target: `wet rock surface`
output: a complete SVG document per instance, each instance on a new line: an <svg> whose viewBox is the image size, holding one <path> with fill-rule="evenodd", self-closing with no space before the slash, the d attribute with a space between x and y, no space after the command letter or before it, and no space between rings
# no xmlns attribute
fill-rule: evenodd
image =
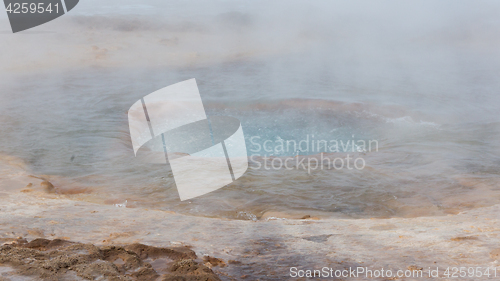
<svg viewBox="0 0 500 281"><path fill-rule="evenodd" d="M22 276L35 278L43 280L172 280L213 281L220 280L212 270L199 261L194 251L185 246L164 248L154 247L136 243L124 246L96 246L92 244L78 243L60 239L51 240L39 238L29 242L25 239L19 238L14 240L4 242L0 249L0 280L17 280Z"/></svg>
<svg viewBox="0 0 500 281"><path fill-rule="evenodd" d="M499 205L476 209L455 215L413 218L365 219L308 218L301 214L292 214L293 218L271 218L252 220L234 220L189 216L167 211L93 203L79 200L62 192L64 185L54 184L56 193L48 193L41 188L42 179L26 176L20 172L18 177L0 184L0 281L55 280L216 280L289 280L292 266L301 271L328 268L339 270L361 267L371 269L407 270L427 275L439 266L441 277L446 268L455 266L497 268L500 261L499 241L500 233ZM361 276L355 280L374 280L370 277ZM393 279L398 280L419 280L415 279ZM218 276L212 275L208 269Z"/></svg>

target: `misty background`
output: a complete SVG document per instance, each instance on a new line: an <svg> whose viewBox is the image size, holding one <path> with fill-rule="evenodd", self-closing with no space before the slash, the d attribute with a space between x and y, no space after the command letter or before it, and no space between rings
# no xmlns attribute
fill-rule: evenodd
<svg viewBox="0 0 500 281"><path fill-rule="evenodd" d="M72 11L58 19L26 31L12 35L6 13L0 13L0 153L25 159L29 172L51 176L61 189L86 185L101 197L182 210L189 213L230 216L240 212L257 216L272 206L288 210L300 208L358 216L429 215L497 203L500 157L500 117L498 110L500 103L500 3L495 1L114 1L82 0ZM190 78L196 78L208 115L227 115L241 119L246 138L259 135L262 139L304 139L305 135L315 135L317 139L377 139L380 144L380 152L366 156L369 169L361 173L321 171L310 177L302 172L249 172L242 180L199 200L208 203L194 206L178 202L174 181L167 168L150 168L134 162L126 116L128 108L140 98L158 89Z"/></svg>

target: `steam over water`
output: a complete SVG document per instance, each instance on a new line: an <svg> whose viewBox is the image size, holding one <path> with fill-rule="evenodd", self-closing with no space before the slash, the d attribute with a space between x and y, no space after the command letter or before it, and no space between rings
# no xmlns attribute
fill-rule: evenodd
<svg viewBox="0 0 500 281"><path fill-rule="evenodd" d="M445 214L498 203L500 199L500 19L500 3L484 1L481 5L451 2L360 2L352 3L291 1L266 2L203 2L125 1L82 1L72 12L61 18L27 32L13 35L3 15L0 24L1 33L0 130L0 154L22 158L31 174L48 176L59 191L73 198L108 204L127 202L129 207L156 208L203 216L255 219L271 212L304 215L363 217L421 216ZM168 166L141 163L134 158L128 131L127 110L138 99L158 89L191 78L196 78L208 115L232 116L241 120L249 154L264 164L262 157L295 158L318 155L319 151L278 150L280 141L326 140L352 144L361 140L378 142L377 150L364 151L361 147L328 153L332 157L364 158L364 169L255 169L253 161L245 175L233 184L196 199L180 202L172 174Z"/></svg>

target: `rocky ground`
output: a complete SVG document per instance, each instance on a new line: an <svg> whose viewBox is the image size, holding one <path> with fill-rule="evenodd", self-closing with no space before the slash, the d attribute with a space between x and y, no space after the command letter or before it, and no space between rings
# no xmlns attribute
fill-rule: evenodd
<svg viewBox="0 0 500 281"><path fill-rule="evenodd" d="M439 269L439 280L499 280L500 271L497 267L500 260L500 205L474 209L454 215L431 217L376 219L343 219L310 217L307 213L295 219L277 219L272 216L254 221L235 220L188 216L171 212L141 208L130 208L72 200L69 195L54 193L50 185L43 180L19 174L0 179L0 240L0 277L6 280L77 280L81 279L122 280L190 280L290 280L291 267L304 270L328 268L339 270L362 267L373 270L385 269L422 272L424 277L432 270ZM454 267L490 269L490 276L453 278L444 276L446 269ZM427 280L436 278L391 277L384 280ZM339 280L374 280L366 276L333 278Z"/></svg>
<svg viewBox="0 0 500 281"><path fill-rule="evenodd" d="M3 239L5 241L0 248L0 269L1 275L0 280L10 280L9 276L15 280L18 276L24 276L48 280L155 280L168 281L172 280L215 281L220 280L209 267L198 261L195 252L186 247L159 248L140 244L134 244L123 246L103 246L99 247L91 244L84 244L58 239L51 240L40 238L35 239L29 242L25 239L20 238L15 240ZM218 260L213 258L204 258L208 266Z"/></svg>

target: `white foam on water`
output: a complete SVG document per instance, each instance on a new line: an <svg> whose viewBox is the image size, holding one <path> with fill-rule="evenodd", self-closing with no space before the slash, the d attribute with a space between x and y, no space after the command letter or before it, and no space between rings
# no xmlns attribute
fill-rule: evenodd
<svg viewBox="0 0 500 281"><path fill-rule="evenodd" d="M403 116L405 117L393 118L386 118L386 123L391 123L396 125L407 126L419 126L430 127L439 128L440 125L436 123L427 121L416 121L410 116Z"/></svg>

